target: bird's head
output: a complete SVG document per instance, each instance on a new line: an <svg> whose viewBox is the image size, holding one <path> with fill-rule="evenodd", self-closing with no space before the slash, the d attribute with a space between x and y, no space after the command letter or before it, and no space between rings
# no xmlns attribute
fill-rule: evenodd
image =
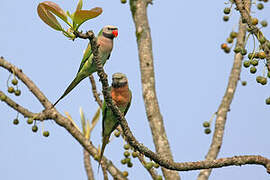
<svg viewBox="0 0 270 180"><path fill-rule="evenodd" d="M109 25L105 25L107 26L104 26L102 30L103 36L107 37L108 38L112 39L118 36L118 28L115 26Z"/></svg>
<svg viewBox="0 0 270 180"><path fill-rule="evenodd" d="M122 87L128 84L128 80L125 74L121 73L114 73L112 77L112 87L116 88L121 87Z"/></svg>

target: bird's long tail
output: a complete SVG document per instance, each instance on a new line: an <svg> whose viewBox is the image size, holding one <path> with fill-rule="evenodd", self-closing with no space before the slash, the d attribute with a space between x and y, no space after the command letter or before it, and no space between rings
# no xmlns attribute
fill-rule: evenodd
<svg viewBox="0 0 270 180"><path fill-rule="evenodd" d="M102 142L102 147L101 148L99 160L98 171L99 173L99 167L100 169L101 162L105 148L109 141L109 137L111 136L104 136Z"/></svg>
<svg viewBox="0 0 270 180"><path fill-rule="evenodd" d="M76 85L82 81L86 76L76 76L74 80L72 81L63 94L53 105L53 107L62 99L72 90L76 87Z"/></svg>

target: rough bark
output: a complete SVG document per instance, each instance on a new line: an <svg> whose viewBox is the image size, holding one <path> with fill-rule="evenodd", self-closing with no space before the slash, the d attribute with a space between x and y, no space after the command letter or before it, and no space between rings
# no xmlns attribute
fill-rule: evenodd
<svg viewBox="0 0 270 180"><path fill-rule="evenodd" d="M206 160L212 160L216 159L220 151L223 141L225 126L227 118L227 113L229 112L232 101L235 93L238 81L240 78L241 68L243 56L239 53L236 53L234 57L234 61L232 69L230 75L229 80L224 96L218 109L216 115L215 129L211 145L206 156ZM239 24L238 33L236 47L240 47L244 48L245 37L246 33L246 25L242 23L242 21L240 17ZM197 179L200 180L207 180L209 177L211 173L212 169L204 169L206 170L201 170ZM250 4L247 4L249 8L250 8Z"/></svg>
<svg viewBox="0 0 270 180"><path fill-rule="evenodd" d="M149 24L147 14L147 5L152 1L140 0L130 0L130 7L135 25L140 65L142 88L144 102L147 116L151 130L156 151L159 154L163 157L169 160L173 160L173 158L167 136L166 134L162 116L160 110L156 94L155 85L154 64L153 59L152 46L152 42ZM163 168L162 169L163 174L166 179L170 180L175 180L180 179L179 173Z"/></svg>

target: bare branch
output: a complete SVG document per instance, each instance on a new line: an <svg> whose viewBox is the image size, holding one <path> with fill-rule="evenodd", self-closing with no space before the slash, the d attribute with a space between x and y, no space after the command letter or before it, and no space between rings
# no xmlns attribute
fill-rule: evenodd
<svg viewBox="0 0 270 180"><path fill-rule="evenodd" d="M88 180L94 180L94 176L91 163L90 159L90 155L89 152L84 149L83 152L84 166L87 174Z"/></svg>
<svg viewBox="0 0 270 180"><path fill-rule="evenodd" d="M241 53L236 53L234 57L234 62L230 75L229 80L225 94L218 109L216 119L214 135L213 136L211 145L206 156L206 160L212 160L216 159L220 151L223 142L223 138L226 120L227 118L227 114L230 109L230 106L235 93L238 81L240 78L241 68L243 56L242 57ZM246 32L246 28L245 24L243 24L241 18L239 22L239 27L237 39L236 47L239 47L244 48L244 44ZM210 175L211 171L211 169L206 169L208 170L202 170L199 175L197 180L207 180Z"/></svg>
<svg viewBox="0 0 270 180"><path fill-rule="evenodd" d="M49 118L43 113L35 113L31 112L27 109L17 103L7 96L4 92L0 91L0 97L4 98L1 100L3 101L9 106L15 110L20 113L25 117L34 117L35 120L45 120Z"/></svg>
<svg viewBox="0 0 270 180"><path fill-rule="evenodd" d="M101 109L102 107L102 100L101 100L97 91L96 86L95 80L93 76L94 75L90 75L89 77L91 85L92 85L92 92L95 100L98 104Z"/></svg>
<svg viewBox="0 0 270 180"><path fill-rule="evenodd" d="M152 48L152 41L150 29L148 21L147 12L147 7L149 3L152 3L152 1L140 0L130 0L130 7L136 30L136 34L138 49L139 56L141 77L143 96L145 107L153 138L155 146L156 152L165 158L173 161L173 157L171 152L164 125L157 98L155 87L155 83L154 66ZM165 179L171 180L169 179L175 180L180 179L178 172L173 172L167 169L161 168Z"/></svg>

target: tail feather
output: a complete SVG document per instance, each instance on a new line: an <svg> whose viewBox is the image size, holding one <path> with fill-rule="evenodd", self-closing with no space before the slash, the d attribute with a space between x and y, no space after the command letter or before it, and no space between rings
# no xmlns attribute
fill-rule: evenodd
<svg viewBox="0 0 270 180"><path fill-rule="evenodd" d="M109 141L109 137L111 136L106 136L104 137L103 137L101 150L99 160L98 171L99 173L99 167L100 169L101 162L105 148Z"/></svg>
<svg viewBox="0 0 270 180"><path fill-rule="evenodd" d="M81 77L82 76L76 76L76 78L72 81L63 94L53 105L53 107L62 99L71 91L76 87L78 83L79 83L87 76L83 77L85 76Z"/></svg>

